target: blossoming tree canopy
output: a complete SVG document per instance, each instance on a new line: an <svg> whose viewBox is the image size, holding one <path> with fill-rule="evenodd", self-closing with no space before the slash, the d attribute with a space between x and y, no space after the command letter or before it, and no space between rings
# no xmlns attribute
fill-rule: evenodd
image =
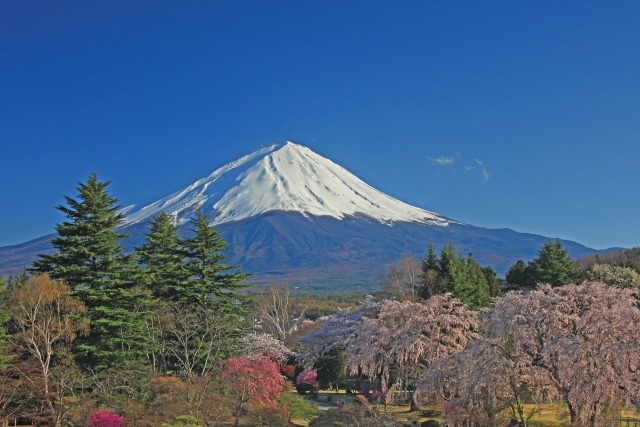
<svg viewBox="0 0 640 427"><path fill-rule="evenodd" d="M418 368L425 366L436 360L462 350L470 340L477 336L478 322L476 313L467 309L460 301L447 294L434 296L427 300L419 303L384 300L376 318L363 317L360 330L345 348L346 363L352 374L360 371L370 378L381 377L383 393L387 393L391 367L411 366Z"/></svg>
<svg viewBox="0 0 640 427"><path fill-rule="evenodd" d="M317 374L316 370L310 369L306 369L300 373L296 378L296 384L306 384L310 385L314 387L318 387Z"/></svg>

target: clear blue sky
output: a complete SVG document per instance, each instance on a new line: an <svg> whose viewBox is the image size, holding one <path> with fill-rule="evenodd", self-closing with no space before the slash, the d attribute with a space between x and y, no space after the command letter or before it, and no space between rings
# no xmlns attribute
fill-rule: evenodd
<svg viewBox="0 0 640 427"><path fill-rule="evenodd" d="M111 189L123 205L148 203L184 186L261 145L291 140L309 147L349 169L370 184L399 199L473 225L496 228L501 227L571 239L596 248L640 245L640 1L272 1L107 1L7 0L0 2L0 201L0 245L19 243L48 233L64 218L53 208L93 171L113 182Z"/></svg>

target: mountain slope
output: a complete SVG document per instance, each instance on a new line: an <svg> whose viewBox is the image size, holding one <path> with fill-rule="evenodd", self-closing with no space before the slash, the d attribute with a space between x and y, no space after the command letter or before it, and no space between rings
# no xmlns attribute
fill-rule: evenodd
<svg viewBox="0 0 640 427"><path fill-rule="evenodd" d="M215 224L229 244L229 263L241 265L244 271L251 274L253 283L277 282L315 286L362 285L365 289L375 286L390 264L396 264L406 252L420 258L424 255L430 242L437 247L452 241L461 254L472 253L481 264L490 265L502 274L519 259L529 261L548 238L506 229L488 229L460 223L435 213L406 204L371 187L340 166L302 146L289 142L262 148L220 168L207 177L156 202L138 209L134 205L125 209L126 219L121 228L132 236L122 242L128 251L142 245L150 219L163 209L174 218L182 236L190 233L189 220L198 207ZM23 244L0 248L0 272L17 271L34 260L37 254L51 252L50 235ZM573 242L562 240L572 257L580 257L601 252Z"/></svg>
<svg viewBox="0 0 640 427"><path fill-rule="evenodd" d="M128 207L125 226L144 221L163 210L173 216L178 224L184 224L198 206L211 217L212 223L216 225L249 218L272 211L297 212L305 216L326 216L339 219L351 216L364 215L386 223L403 221L445 226L452 222L437 214L406 204L383 193L368 185L342 167L302 146L291 142L268 146L218 169L208 176L183 189L138 210Z"/></svg>
<svg viewBox="0 0 640 427"><path fill-rule="evenodd" d="M490 229L455 223L443 227L411 222L400 222L390 226L376 221L359 218L350 218L340 221L325 217L304 217L295 213L278 213L274 212L235 223L219 225L219 229L231 245L230 257L233 261L247 267L249 272L255 273L254 283L289 280L299 283L307 283L328 280L358 283L379 283L379 278L386 273L387 267L398 262L405 253L421 258L426 254L428 244L432 243L437 248L448 242L454 242L457 251L465 255L471 252L482 265L492 265L501 276L519 259L532 260L548 238L544 236L517 232L509 229ZM575 242L561 240L573 258L600 252Z"/></svg>

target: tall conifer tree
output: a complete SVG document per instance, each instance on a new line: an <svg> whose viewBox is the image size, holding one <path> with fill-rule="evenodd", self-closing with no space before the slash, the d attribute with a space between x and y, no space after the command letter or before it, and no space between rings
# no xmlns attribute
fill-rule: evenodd
<svg viewBox="0 0 640 427"><path fill-rule="evenodd" d="M123 251L119 240L127 235L116 232L115 228L123 219L123 215L118 212L117 199L109 194L107 188L111 181L99 182L95 173L90 175L86 183L78 183L78 200L64 196L68 206L58 206L58 208L69 220L55 226L57 237L51 242L57 253L50 255L39 255L40 259L34 262L34 271L41 273L49 273L51 278L64 280L74 291L76 295L89 302L96 299L96 293L100 293L102 288L107 287L122 280L127 261L122 255Z"/></svg>
<svg viewBox="0 0 640 427"><path fill-rule="evenodd" d="M184 298L185 302L201 302L207 300L215 301L220 308L240 314L245 314L240 305L245 298L237 292L246 286L246 275L241 272L238 267L224 264L227 257L224 252L227 248L227 244L217 230L209 224L209 220L199 209L192 221L193 230L193 236L185 240L184 244L188 260L187 265L191 276L187 294Z"/></svg>
<svg viewBox="0 0 640 427"><path fill-rule="evenodd" d="M455 257L450 264L450 287L452 295L460 300L467 305L471 305L473 300L475 290L471 285L471 276L467 264L464 259L460 257Z"/></svg>
<svg viewBox="0 0 640 427"><path fill-rule="evenodd" d="M452 265L458 258L457 254L456 254L454 245L451 241L447 243L445 243L441 249L438 262L438 269L442 277L450 281L451 281L452 277ZM448 289L449 291L452 289L450 285Z"/></svg>
<svg viewBox="0 0 640 427"><path fill-rule="evenodd" d="M491 298L502 296L502 291L500 285L500 280L498 279L496 271L490 266L481 267L488 285L489 294Z"/></svg>
<svg viewBox="0 0 640 427"><path fill-rule="evenodd" d="M489 270L485 271L475 260L471 253L466 259L456 253L453 243L447 243L442 247L438 261L439 278L444 286L441 286L441 293L447 292L451 292L453 296L459 299L471 309L474 310L490 305L492 295L499 292L499 283L491 283L488 279ZM497 289L491 289L490 284L493 284Z"/></svg>
<svg viewBox="0 0 640 427"><path fill-rule="evenodd" d="M529 283L535 286L539 283L549 284L553 286L560 286L579 282L581 272L573 260L568 254L568 250L564 249L561 240L548 240L539 251L537 257L528 264L526 271Z"/></svg>
<svg viewBox="0 0 640 427"><path fill-rule="evenodd" d="M440 263L433 244L428 244L428 251L422 261L421 266L422 273L421 276L421 285L419 293L422 298L427 299L435 295L443 294L448 291L449 278L443 275L440 268Z"/></svg>
<svg viewBox="0 0 640 427"><path fill-rule="evenodd" d="M515 264L511 266L507 272L505 277L506 281L508 287L513 288L528 288L536 285L532 283L528 276L527 264L522 260L518 260Z"/></svg>
<svg viewBox="0 0 640 427"><path fill-rule="evenodd" d="M481 267L477 263L470 255L467 259L458 257L451 263L451 291L453 296L459 299L471 309L476 310L482 307L488 306L490 302L489 287Z"/></svg>
<svg viewBox="0 0 640 427"><path fill-rule="evenodd" d="M428 251L425 257L422 262L422 269L423 273L430 270L434 270L439 271L438 259L436 254L435 249L431 242L428 246Z"/></svg>
<svg viewBox="0 0 640 427"><path fill-rule="evenodd" d="M468 304L471 309L478 309L489 306L491 302L491 296L489 284L486 277L483 269L472 256L470 253L468 257L465 261L469 273L470 281L469 288L473 290L472 295L471 302Z"/></svg>
<svg viewBox="0 0 640 427"><path fill-rule="evenodd" d="M188 278L189 274L185 261L186 254L181 244L176 225L172 223L171 218L166 212L162 211L151 221L144 245L136 250L137 259L141 264L140 281L153 292L154 296L161 299L183 302L190 298Z"/></svg>
<svg viewBox="0 0 640 427"><path fill-rule="evenodd" d="M128 236L114 230L123 221L123 214L119 212L118 200L107 191L110 181L100 182L94 172L85 183L79 183L77 200L65 195L67 206L58 206L58 210L65 214L68 220L56 226L57 236L52 242L56 252L50 255L40 255L40 259L35 262L33 270L40 273L48 273L52 278L62 280L72 288L73 294L81 299L87 307L92 326L88 335L78 340L79 358L86 367L98 369L118 366L127 361L143 360L145 354L144 325L143 319L148 301L148 294L134 285L131 279L133 267L130 257L123 255L120 239Z"/></svg>

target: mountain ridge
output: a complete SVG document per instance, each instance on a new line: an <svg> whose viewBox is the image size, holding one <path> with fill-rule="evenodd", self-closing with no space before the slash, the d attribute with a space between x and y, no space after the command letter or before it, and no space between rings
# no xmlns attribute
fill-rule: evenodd
<svg viewBox="0 0 640 427"><path fill-rule="evenodd" d="M502 274L519 259L527 261L535 257L548 237L506 229L491 229L465 224L424 209L409 205L370 186L342 167L307 148L291 142L263 147L217 169L207 176L157 201L138 208L129 206L121 211L127 216L119 229L133 236L121 242L128 252L143 244L149 220L162 210L168 212L179 227L179 233L184 236L189 234L189 220L199 207L229 244L229 263L240 265L245 272L252 274L252 283L259 284L275 281L315 286L320 282L357 285L365 288L375 286L389 265L397 263L405 253L421 258L425 254L429 243L437 247L452 241L460 254L472 253L481 264L490 265ZM0 273L15 272L34 261L37 255L51 252L51 234L25 243L0 248ZM562 240L572 257L578 258L615 249L596 250L572 241Z"/></svg>

